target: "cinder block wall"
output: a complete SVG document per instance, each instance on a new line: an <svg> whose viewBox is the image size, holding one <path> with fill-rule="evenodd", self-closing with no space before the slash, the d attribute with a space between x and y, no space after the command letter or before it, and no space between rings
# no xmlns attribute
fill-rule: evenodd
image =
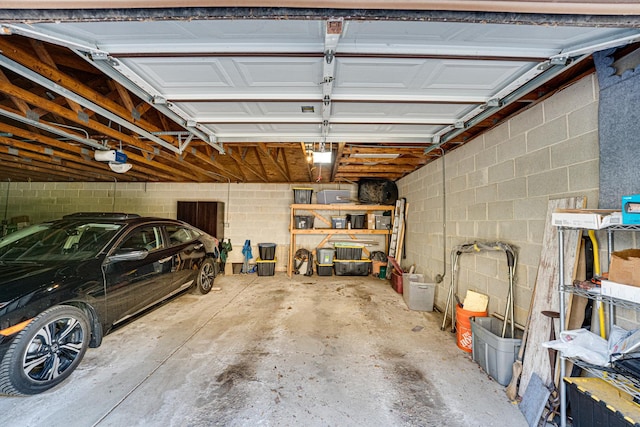
<svg viewBox="0 0 640 427"><path fill-rule="evenodd" d="M438 305L444 308L450 279L450 251L455 245L477 241L503 241L519 248L515 296L517 322L524 325L536 277L548 199L586 195L589 208L597 208L599 177L597 81L594 76L589 76L448 154L444 158L446 189L442 185L443 160L439 159L399 182L400 194L408 200L407 258L402 262L406 265L415 264L419 273L423 273L433 280L438 274L446 277L437 287L436 300ZM504 314L508 287L508 273L504 252L486 252L478 255L466 253L460 257L459 294L462 300L468 288L490 295L490 311ZM443 243L443 190L446 194L446 239ZM597 233L603 248L606 243L606 233ZM620 235L616 247L624 247L626 237Z"/></svg>
<svg viewBox="0 0 640 427"><path fill-rule="evenodd" d="M357 198L357 186L349 184L315 184L311 185L269 184L227 184L109 183L72 183L62 182L40 183L14 183L2 182L0 186L3 218L10 219L15 216L27 215L33 224L57 218L73 212L127 212L150 216L177 218L177 201L225 201L226 217L225 239L231 239L234 249L229 255L229 262L243 262L242 248L245 240L251 240L254 259L259 256L257 243L276 243L277 271L285 271L288 262L290 207L294 200L292 188L302 186L314 189L312 202L316 201L315 192L324 189L349 189L353 198ZM296 248L314 249L324 236L298 236Z"/></svg>

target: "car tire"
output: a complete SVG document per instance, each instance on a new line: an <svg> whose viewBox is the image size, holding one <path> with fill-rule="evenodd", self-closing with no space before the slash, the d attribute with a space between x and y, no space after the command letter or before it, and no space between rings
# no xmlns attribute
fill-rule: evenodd
<svg viewBox="0 0 640 427"><path fill-rule="evenodd" d="M202 266L200 267L196 281L196 290L198 293L203 295L209 293L213 287L214 281L217 274L216 264L212 258L206 258L203 262Z"/></svg>
<svg viewBox="0 0 640 427"><path fill-rule="evenodd" d="M31 395L43 392L63 382L75 369L81 361L88 347L91 336L90 324L86 313L77 307L63 305L52 307L35 317L12 341L4 357L0 363L0 393L11 395Z"/></svg>

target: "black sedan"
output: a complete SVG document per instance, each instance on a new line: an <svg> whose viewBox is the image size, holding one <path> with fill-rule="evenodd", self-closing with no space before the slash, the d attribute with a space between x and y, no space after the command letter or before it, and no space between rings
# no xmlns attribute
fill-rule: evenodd
<svg viewBox="0 0 640 427"><path fill-rule="evenodd" d="M104 335L120 324L161 301L190 287L203 295L211 291L217 271L218 243L217 239L190 225L176 220L143 217L129 214L110 214L80 213L66 216L62 219L33 226L12 233L0 240L0 393L11 395L37 394L51 388L65 380L79 364L88 347L99 347Z"/></svg>

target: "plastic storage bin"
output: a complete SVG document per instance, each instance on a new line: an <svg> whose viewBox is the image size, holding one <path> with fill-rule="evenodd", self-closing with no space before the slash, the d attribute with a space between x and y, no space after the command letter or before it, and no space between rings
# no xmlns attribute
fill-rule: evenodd
<svg viewBox="0 0 640 427"><path fill-rule="evenodd" d="M310 204L311 202L313 190L312 188L293 188L294 196L294 203L297 204Z"/></svg>
<svg viewBox="0 0 640 427"><path fill-rule="evenodd" d="M375 229L389 230L391 227L391 217L389 216L377 215L375 217Z"/></svg>
<svg viewBox="0 0 640 427"><path fill-rule="evenodd" d="M359 245L340 245L336 242L336 253L335 258L341 260L361 260L362 256L363 246Z"/></svg>
<svg viewBox="0 0 640 427"><path fill-rule="evenodd" d="M258 244L259 254L259 258L263 260L274 260L275 258L275 254L276 244L274 243L260 243Z"/></svg>
<svg viewBox="0 0 640 427"><path fill-rule="evenodd" d="M328 265L326 264L332 265L334 258L334 254L335 250L332 248L318 248L316 251L317 256L316 259L317 263L323 265Z"/></svg>
<svg viewBox="0 0 640 427"><path fill-rule="evenodd" d="M603 379L597 378L577 378L572 377L563 379L567 385L567 394L571 407L572 423L574 427L591 427L595 426L622 427L638 426L640 422L640 409L637 404L621 395L620 391Z"/></svg>
<svg viewBox="0 0 640 427"><path fill-rule="evenodd" d="M332 216L332 227L335 229L345 229L346 227L346 217L338 217L334 216L333 218Z"/></svg>
<svg viewBox="0 0 640 427"><path fill-rule="evenodd" d="M317 203L320 204L349 203L350 201L350 190L322 190L317 193Z"/></svg>
<svg viewBox="0 0 640 427"><path fill-rule="evenodd" d="M504 386L508 385L511 380L512 374L512 366L516 359L521 345L521 339L517 338L501 338L502 325L502 321L492 317L475 317L471 322L471 326L473 338L473 347L472 352L473 360L477 362L485 371L490 376L500 384Z"/></svg>
<svg viewBox="0 0 640 427"><path fill-rule="evenodd" d="M273 276L275 272L275 265L278 260L267 260L257 259L257 268L258 276Z"/></svg>
<svg viewBox="0 0 640 427"><path fill-rule="evenodd" d="M351 214L347 215L347 221L350 222L352 230L353 229L365 229L366 227L366 215L364 214Z"/></svg>
<svg viewBox="0 0 640 427"><path fill-rule="evenodd" d="M314 217L312 216L296 215L294 217L295 224L295 228L298 229L312 229L314 224Z"/></svg>
<svg viewBox="0 0 640 427"><path fill-rule="evenodd" d="M409 309L417 311L432 312L434 307L435 289L435 283L413 282L412 280L407 287L403 285L403 297L408 294L410 298L405 298L405 301Z"/></svg>
<svg viewBox="0 0 640 427"><path fill-rule="evenodd" d="M409 305L409 293L410 291L409 286L410 282L424 282L424 275L417 273L411 273L405 272L407 273L403 273L402 278L403 283L402 284L403 294L403 298L406 304Z"/></svg>
<svg viewBox="0 0 640 427"><path fill-rule="evenodd" d="M365 276L369 275L371 268L371 260L367 259L355 260L343 260L336 259L334 262L334 268L336 276Z"/></svg>
<svg viewBox="0 0 640 427"><path fill-rule="evenodd" d="M332 276L333 274L333 263L325 264L320 264L316 263L316 271L319 277L320 276Z"/></svg>
<svg viewBox="0 0 640 427"><path fill-rule="evenodd" d="M405 273L402 275L403 285L403 298L409 309L417 311L433 311L435 294L435 283L428 283L424 281L424 275L420 274L413 274Z"/></svg>

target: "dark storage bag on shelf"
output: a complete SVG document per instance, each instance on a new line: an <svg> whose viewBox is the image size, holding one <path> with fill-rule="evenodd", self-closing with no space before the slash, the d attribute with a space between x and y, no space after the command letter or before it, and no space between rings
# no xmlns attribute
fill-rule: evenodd
<svg viewBox="0 0 640 427"><path fill-rule="evenodd" d="M368 178L364 178L359 181L358 188L358 199L360 203L367 204L394 205L398 198L398 189L396 183L390 180Z"/></svg>

